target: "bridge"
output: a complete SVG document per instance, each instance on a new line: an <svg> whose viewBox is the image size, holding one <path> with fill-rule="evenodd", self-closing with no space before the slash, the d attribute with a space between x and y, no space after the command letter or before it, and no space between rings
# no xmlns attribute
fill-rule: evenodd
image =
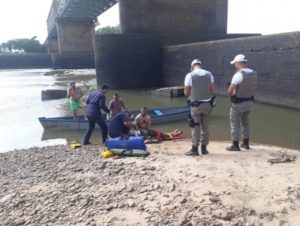
<svg viewBox="0 0 300 226"><path fill-rule="evenodd" d="M48 16L47 23L48 37L46 43L48 50L51 54L53 66L54 68L69 67L94 67L94 47L93 43L95 34L95 26L98 24L97 17L117 3L119 0L53 0Z"/></svg>
<svg viewBox="0 0 300 226"><path fill-rule="evenodd" d="M101 14L107 10L118 2L118 0L54 0L48 15L47 24L48 34L48 38L57 37L57 22L62 21L83 21L93 23L97 23L97 16Z"/></svg>
<svg viewBox="0 0 300 226"><path fill-rule="evenodd" d="M227 35L227 26L228 0L53 0L48 19L48 38L46 44L51 55L53 68L75 68L96 67L97 81L98 85L105 83L114 88L130 88L163 85L163 46L224 39L235 37L243 35ZM97 22L97 16L119 2L121 34L101 35L95 35L95 26Z"/></svg>

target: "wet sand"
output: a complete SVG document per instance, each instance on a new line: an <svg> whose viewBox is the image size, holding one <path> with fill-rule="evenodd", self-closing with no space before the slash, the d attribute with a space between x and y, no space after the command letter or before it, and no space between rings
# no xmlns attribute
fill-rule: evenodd
<svg viewBox="0 0 300 226"><path fill-rule="evenodd" d="M282 148L262 145L252 145L252 150L239 152L228 152L224 149L230 143L218 142L212 142L208 148L210 154L205 156L193 157L184 156L184 152L190 148L190 141L186 140L165 142L160 144L147 145L151 155L145 158L137 157L129 157L116 159L110 158L106 159L99 156L99 146L92 145L73 150L68 146L57 146L14 151L0 154L0 225L178 225L259 226L263 225L290 226L298 226L300 221L300 152L296 150L285 150L297 157L296 162L271 164L268 160L270 153L278 153Z"/></svg>

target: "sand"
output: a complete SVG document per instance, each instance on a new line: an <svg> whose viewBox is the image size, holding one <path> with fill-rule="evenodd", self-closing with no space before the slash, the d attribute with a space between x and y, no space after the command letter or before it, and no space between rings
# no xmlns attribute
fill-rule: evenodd
<svg viewBox="0 0 300 226"><path fill-rule="evenodd" d="M14 151L0 154L0 225L183 225L203 225L259 226L263 225L288 226L300 226L300 151L284 149L289 154L296 156L296 161L292 162L270 164L270 153L278 153L283 150L278 147L259 145L252 145L251 151L229 152L224 149L230 143L218 142L212 142L208 147L209 155L194 157L185 156L184 152L190 149L190 140L179 140L147 145L151 155L145 158L137 157L126 157L117 159L109 158L105 159L100 156L97 145L90 145L74 150L67 146L57 146Z"/></svg>

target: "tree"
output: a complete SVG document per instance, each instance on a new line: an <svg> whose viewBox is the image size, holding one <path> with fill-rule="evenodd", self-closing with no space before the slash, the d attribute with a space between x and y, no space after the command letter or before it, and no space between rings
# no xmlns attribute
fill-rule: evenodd
<svg viewBox="0 0 300 226"><path fill-rule="evenodd" d="M118 24L117 26L111 27L112 26L108 26L98 29L96 32L96 34L115 34L120 33L120 27Z"/></svg>
<svg viewBox="0 0 300 226"><path fill-rule="evenodd" d="M0 46L0 53L8 53L9 51L9 50L6 43L1 43Z"/></svg>
<svg viewBox="0 0 300 226"><path fill-rule="evenodd" d="M30 39L22 38L24 39L18 39L10 40L6 43L2 43L5 44L10 50L15 49L22 50L22 49L27 53L37 53L46 52L46 50L44 46L40 44L41 43L37 40L36 39L37 37L35 36Z"/></svg>

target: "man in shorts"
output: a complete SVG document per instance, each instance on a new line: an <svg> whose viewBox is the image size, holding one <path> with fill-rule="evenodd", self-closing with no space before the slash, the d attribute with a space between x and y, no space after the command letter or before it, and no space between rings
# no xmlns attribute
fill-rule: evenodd
<svg viewBox="0 0 300 226"><path fill-rule="evenodd" d="M70 107L72 111L74 120L78 119L77 118L77 110L82 107L84 106L84 101L82 100L81 99L83 95L82 91L81 91L80 87L77 87L75 82L73 81L69 83L69 87L67 93L67 97L70 101Z"/></svg>

